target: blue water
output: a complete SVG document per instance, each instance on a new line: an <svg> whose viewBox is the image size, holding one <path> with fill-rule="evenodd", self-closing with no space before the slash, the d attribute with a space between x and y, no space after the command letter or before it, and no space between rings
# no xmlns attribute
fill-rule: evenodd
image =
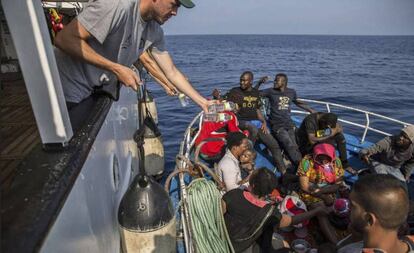
<svg viewBox="0 0 414 253"><path fill-rule="evenodd" d="M273 76L279 72L287 73L289 80L288 86L296 89L299 97L334 102L367 110L414 124L414 36L307 36L285 35L214 35L194 36L166 36L167 47L176 64L189 79L199 92L206 96L210 96L212 90L217 87L223 91L238 85L239 75L246 70L251 70L255 75L255 80L262 76L269 75ZM160 127L163 134L167 163L167 168L172 168L175 156L187 125L200 109L193 103L187 107L181 107L176 97L168 97L158 86L151 82L149 87L155 95L158 107ZM398 131L399 126L387 126L374 121L372 126L389 128L390 132ZM365 116L361 115L358 120L363 124Z"/></svg>

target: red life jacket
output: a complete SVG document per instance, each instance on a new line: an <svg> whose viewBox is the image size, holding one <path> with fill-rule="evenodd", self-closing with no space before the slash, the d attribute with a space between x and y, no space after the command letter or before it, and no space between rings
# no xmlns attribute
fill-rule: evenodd
<svg viewBox="0 0 414 253"><path fill-rule="evenodd" d="M200 151L200 153L206 156L211 157L215 156L221 153L226 141L221 140L219 141L208 141L209 138L226 138L228 132L241 132L238 126L238 121L236 116L233 112L227 111L223 112L232 116L231 120L224 122L213 122L205 121L202 123L200 132L195 142L195 146L198 146L202 141L207 140L208 142L203 145Z"/></svg>

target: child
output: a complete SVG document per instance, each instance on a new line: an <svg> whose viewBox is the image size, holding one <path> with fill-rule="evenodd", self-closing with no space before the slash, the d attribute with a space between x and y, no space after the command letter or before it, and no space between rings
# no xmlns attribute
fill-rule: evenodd
<svg viewBox="0 0 414 253"><path fill-rule="evenodd" d="M257 156L257 152L251 149L246 149L242 154L239 159L240 161L241 175L242 179L239 183L239 185L241 185L248 182L249 181L249 177L255 168L255 160Z"/></svg>

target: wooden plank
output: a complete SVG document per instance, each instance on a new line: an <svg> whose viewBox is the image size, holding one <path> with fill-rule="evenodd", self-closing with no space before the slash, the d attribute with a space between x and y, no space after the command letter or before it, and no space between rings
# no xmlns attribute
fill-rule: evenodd
<svg viewBox="0 0 414 253"><path fill-rule="evenodd" d="M18 159L21 159L22 157L21 155L17 154L3 154L5 155L0 155L0 160L3 161L10 161Z"/></svg>
<svg viewBox="0 0 414 253"><path fill-rule="evenodd" d="M16 169L19 164L22 160L14 160L7 162L7 163L0 160L0 167L1 171L0 176L0 181L2 194L6 193L9 189L14 178L16 174Z"/></svg>
<svg viewBox="0 0 414 253"><path fill-rule="evenodd" d="M2 146L0 153L1 153L3 149L11 143L17 138L25 132L30 126L22 126L15 128L17 127L10 126L6 126L8 127L1 127L0 130L0 134L2 137L2 141L0 145Z"/></svg>
<svg viewBox="0 0 414 253"><path fill-rule="evenodd" d="M33 122L34 124L34 117L30 107L25 107L27 108L22 108L14 114L12 120L11 118L10 123L14 123L25 122L23 123Z"/></svg>
<svg viewBox="0 0 414 253"><path fill-rule="evenodd" d="M14 108L13 107L3 106L0 112L1 114L0 113L0 118L5 121L7 121L8 120L7 115L9 115L12 111L13 113Z"/></svg>
<svg viewBox="0 0 414 253"><path fill-rule="evenodd" d="M8 106L3 108L0 112L0 124L6 125L8 123L25 123L30 122L35 123L34 115L30 107L10 107Z"/></svg>
<svg viewBox="0 0 414 253"><path fill-rule="evenodd" d="M13 172L13 171L16 167L21 161L21 159L17 159L7 160L0 159L0 175L1 181L11 173Z"/></svg>
<svg viewBox="0 0 414 253"><path fill-rule="evenodd" d="M6 123L0 123L0 127L13 127L26 126L28 127L36 125L35 123L31 122L19 122L21 123L15 122L10 122Z"/></svg>
<svg viewBox="0 0 414 253"><path fill-rule="evenodd" d="M33 134L33 130L29 128L30 129L27 129L19 136L12 142L4 148L0 154L2 155L7 154L13 150L15 148L22 142L32 134Z"/></svg>
<svg viewBox="0 0 414 253"><path fill-rule="evenodd" d="M40 138L31 106L23 78L18 74L12 74L10 75L1 75L2 85L3 90L0 96L0 176L1 188L2 194L7 189L15 177L16 169L23 157L32 150L34 146L40 142Z"/></svg>
<svg viewBox="0 0 414 253"><path fill-rule="evenodd" d="M30 105L30 102L27 94L24 90L19 92L18 92L5 89L4 88L3 93L0 97L0 105Z"/></svg>
<svg viewBox="0 0 414 253"><path fill-rule="evenodd" d="M6 122L12 120L18 116L25 112L24 107L20 107L20 106L18 107L8 107L8 110L6 112L2 113L1 118L5 120Z"/></svg>
<svg viewBox="0 0 414 253"><path fill-rule="evenodd" d="M14 154L19 154L23 157L24 156L31 150L30 147L32 147L39 142L40 142L40 138L39 133L38 133L36 128L31 128L29 129L30 133L27 138L23 139L23 141L19 143L19 145L9 153Z"/></svg>

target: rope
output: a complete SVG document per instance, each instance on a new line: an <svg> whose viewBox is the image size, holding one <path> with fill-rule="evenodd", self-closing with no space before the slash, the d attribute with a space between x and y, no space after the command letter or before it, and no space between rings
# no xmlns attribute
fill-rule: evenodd
<svg viewBox="0 0 414 253"><path fill-rule="evenodd" d="M213 181L210 181L204 178L199 178L193 180L188 187L188 194L187 198L191 220L191 224L193 231L193 236L196 243L197 252L204 253L218 252L223 253L234 252L226 227L222 212L221 201L221 195Z"/></svg>
<svg viewBox="0 0 414 253"><path fill-rule="evenodd" d="M137 107L139 114L138 128L134 134L133 138L137 145L137 153L139 160L139 174L144 175L146 174L145 169L145 152L143 147L144 145L144 121L142 115L144 115L143 109L141 107L139 102L142 96L145 100L146 86L144 86L143 93L141 95L140 88L139 86L136 92L137 98ZM139 70L135 68L134 64L132 68L139 76Z"/></svg>
<svg viewBox="0 0 414 253"><path fill-rule="evenodd" d="M180 166L180 161L184 161L186 165L186 168L190 173L192 177L204 177L204 173L201 171L203 170L207 172L212 178L216 183L218 186L219 190L224 190L225 188L224 182L222 182L216 173L207 166L204 164L200 162L194 162L194 163L189 159L186 157L182 155L177 155L176 159L176 163L179 168Z"/></svg>
<svg viewBox="0 0 414 253"><path fill-rule="evenodd" d="M146 79L144 83L142 86L142 93L141 91L141 87L137 87L136 96L137 94L137 107L139 114L139 121L138 128L134 134L133 138L137 145L137 154L139 158L139 173L142 175L146 174L145 169L145 152L143 147L145 142L144 141L144 121L145 115L151 117L152 119L152 116L149 111L146 101L147 101L147 92ZM141 71L140 71L133 65L131 66L132 70L136 72L140 77L141 75ZM143 109L139 102L142 101L142 99L145 106ZM144 114L144 110L145 108L145 112Z"/></svg>

